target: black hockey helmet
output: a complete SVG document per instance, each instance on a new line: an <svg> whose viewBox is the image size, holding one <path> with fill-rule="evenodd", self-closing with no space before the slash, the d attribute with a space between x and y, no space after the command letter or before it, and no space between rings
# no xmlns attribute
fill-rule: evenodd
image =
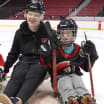
<svg viewBox="0 0 104 104"><path fill-rule="evenodd" d="M29 11L34 11L39 13L42 14L45 12L44 6L42 4L38 3L30 3L32 4L28 4L26 7L25 12L26 13Z"/></svg>
<svg viewBox="0 0 104 104"><path fill-rule="evenodd" d="M73 19L65 19L61 20L57 27L57 32L59 35L60 38L60 32L64 30L71 30L73 34L73 41L71 42L67 42L62 44L69 44L74 42L76 38L77 35L77 31L78 27L76 23Z"/></svg>
<svg viewBox="0 0 104 104"><path fill-rule="evenodd" d="M67 19L63 19L65 20L61 20L57 27L57 32L60 33L60 30L73 30L73 35L76 36L77 31L78 27L76 23L73 19L68 19L70 20Z"/></svg>

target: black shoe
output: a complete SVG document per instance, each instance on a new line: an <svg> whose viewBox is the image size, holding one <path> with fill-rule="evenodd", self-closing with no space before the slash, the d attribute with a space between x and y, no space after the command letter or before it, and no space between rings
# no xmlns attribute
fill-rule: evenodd
<svg viewBox="0 0 104 104"><path fill-rule="evenodd" d="M15 104L20 100L18 98L14 97L9 97L9 98L13 104Z"/></svg>

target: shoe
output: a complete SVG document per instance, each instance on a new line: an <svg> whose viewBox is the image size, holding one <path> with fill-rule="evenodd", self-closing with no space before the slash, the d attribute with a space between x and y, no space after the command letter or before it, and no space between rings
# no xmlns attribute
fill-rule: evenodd
<svg viewBox="0 0 104 104"><path fill-rule="evenodd" d="M0 93L0 103L7 104L15 104L20 100L15 97L9 97L2 93Z"/></svg>
<svg viewBox="0 0 104 104"><path fill-rule="evenodd" d="M85 94L84 96L80 98L80 104L93 104L93 99L90 94Z"/></svg>
<svg viewBox="0 0 104 104"><path fill-rule="evenodd" d="M79 104L78 100L74 97L69 97L68 100L69 101L65 104Z"/></svg>
<svg viewBox="0 0 104 104"><path fill-rule="evenodd" d="M20 100L18 98L14 97L10 97L10 101L11 100L13 104L15 104Z"/></svg>

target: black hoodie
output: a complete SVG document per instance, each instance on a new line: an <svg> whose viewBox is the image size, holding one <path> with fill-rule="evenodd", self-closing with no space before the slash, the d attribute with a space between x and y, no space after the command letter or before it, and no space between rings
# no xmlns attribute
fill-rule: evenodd
<svg viewBox="0 0 104 104"><path fill-rule="evenodd" d="M44 38L48 38L48 35L43 22L40 22L40 26L37 32L31 32L28 27L27 21L24 21L20 26L20 28L16 31L13 42L10 52L8 54L7 59L5 63L5 67L4 72L7 72L5 73L9 72L9 68L15 63L18 58L20 54L27 56L35 56L39 55L39 53L40 45L42 44L41 39Z"/></svg>

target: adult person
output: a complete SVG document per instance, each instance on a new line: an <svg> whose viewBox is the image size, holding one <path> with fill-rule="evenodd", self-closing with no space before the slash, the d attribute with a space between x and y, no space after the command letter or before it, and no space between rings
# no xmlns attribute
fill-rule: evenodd
<svg viewBox="0 0 104 104"><path fill-rule="evenodd" d="M40 45L45 42L48 37L48 35L43 22L42 23L43 15L43 10L42 6L38 3L34 3L36 4L31 4L27 5L25 12L26 21L25 21L21 24L19 29L16 31L13 43L10 51L7 57L3 74L3 79L9 71L10 67L12 67L15 62L17 61L16 65L14 65L13 74L12 72L11 78L8 83L4 92L4 94L0 94L0 102L4 103L5 104L23 104L31 97L33 93L41 83L43 81L46 74L46 70L43 69L43 67L40 63Z"/></svg>

